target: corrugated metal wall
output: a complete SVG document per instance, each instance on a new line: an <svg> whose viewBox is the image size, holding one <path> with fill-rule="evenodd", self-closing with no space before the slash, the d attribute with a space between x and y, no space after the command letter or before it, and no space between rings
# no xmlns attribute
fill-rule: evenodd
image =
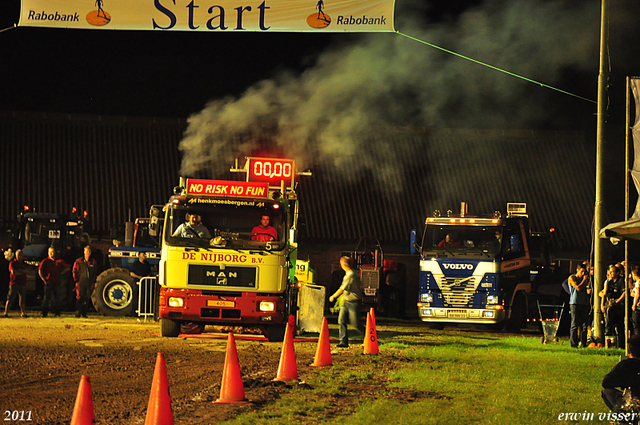
<svg viewBox="0 0 640 425"><path fill-rule="evenodd" d="M0 162L2 168L1 181L4 192L3 201L0 207L0 218L13 219L24 205L29 205L32 211L69 213L74 206L80 211L88 210L93 229L107 230L112 226L122 225L129 217L147 216L151 203L164 203L178 181L180 156L177 145L186 126L185 120L156 120L143 118L38 114L0 113L0 138L3 153Z"/></svg>
<svg viewBox="0 0 640 425"><path fill-rule="evenodd" d="M361 236L373 236L392 244L407 244L410 228L422 229L426 216L439 209L443 215L449 210L459 214L461 201L468 202L469 214L491 214L497 210L505 214L507 202L527 202L532 230L545 232L554 227L552 241L557 248L588 250L591 244L591 230L595 181L594 167L582 132L444 130L422 131L404 129L392 132L374 131L369 137L372 145L381 146L379 138L383 138L399 153L401 173L388 173L386 178L380 180L370 171L350 176L327 164L319 164L311 178L301 179L299 192L309 238L326 241L345 240L357 241ZM376 164L364 164L367 170L376 170ZM372 156L362 155L363 162Z"/></svg>
<svg viewBox="0 0 640 425"><path fill-rule="evenodd" d="M438 208L444 215L449 208L458 213L461 200L469 203L469 213L485 214L505 210L506 202L527 202L534 230L545 231L553 226L555 245L566 249L589 248L595 183L594 161L580 132L561 132L393 129L373 129L362 137L363 155L341 169L327 162L310 165L314 176L301 178L298 192L305 224L306 239L310 242L354 245L361 236L376 236L382 243L408 247L409 232L413 228L422 229L425 217ZM151 203L165 203L178 181L181 156L178 146L187 124L185 120L92 116L0 113L1 181L4 193L0 207L0 219L13 219L25 203L40 212L69 212L72 207L89 211L94 229L106 230L124 223L128 217L146 216ZM381 156L396 158L381 176L377 172ZM388 152L373 152L383 146Z"/></svg>

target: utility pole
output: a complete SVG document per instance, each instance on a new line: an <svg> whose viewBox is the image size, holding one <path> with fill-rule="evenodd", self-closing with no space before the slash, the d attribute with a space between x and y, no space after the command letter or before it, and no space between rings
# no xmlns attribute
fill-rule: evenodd
<svg viewBox="0 0 640 425"><path fill-rule="evenodd" d="M603 226L603 161L605 141L604 132L607 104L607 94L609 78L608 42L609 36L609 0L602 0L601 7L600 63L598 80L596 150L596 181L594 223L594 293L594 338L598 343L603 343L603 314L600 308L600 299L599 292L603 289L605 267L606 268L603 250L603 241L600 237L600 232Z"/></svg>

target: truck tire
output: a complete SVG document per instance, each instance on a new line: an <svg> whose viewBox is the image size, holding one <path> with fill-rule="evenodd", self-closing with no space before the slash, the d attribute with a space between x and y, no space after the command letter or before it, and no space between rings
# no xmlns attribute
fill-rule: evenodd
<svg viewBox="0 0 640 425"><path fill-rule="evenodd" d="M282 324L278 325L273 325L267 326L263 329L263 333L269 342L282 342L284 339L286 328L286 324Z"/></svg>
<svg viewBox="0 0 640 425"><path fill-rule="evenodd" d="M505 329L510 332L519 332L522 328L526 327L526 320L527 316L526 301L523 293L519 292L515 295L511 309L511 313L509 318L506 323Z"/></svg>
<svg viewBox="0 0 640 425"><path fill-rule="evenodd" d="M129 270L122 268L112 268L103 272L97 277L95 287L91 297L94 306L97 312L105 316L127 316L135 309L132 302L133 296L133 290L135 283L134 279L130 275Z"/></svg>
<svg viewBox="0 0 640 425"><path fill-rule="evenodd" d="M180 322L174 320L162 318L160 319L161 333L162 337L176 337L180 334L181 326Z"/></svg>

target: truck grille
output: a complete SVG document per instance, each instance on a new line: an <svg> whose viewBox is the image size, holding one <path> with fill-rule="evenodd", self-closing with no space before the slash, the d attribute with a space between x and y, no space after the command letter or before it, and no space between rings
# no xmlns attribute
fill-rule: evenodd
<svg viewBox="0 0 640 425"><path fill-rule="evenodd" d="M363 288L373 288L378 289L380 280L380 271L377 269L369 269L361 268L361 282Z"/></svg>
<svg viewBox="0 0 640 425"><path fill-rule="evenodd" d="M192 265L189 265L188 285L204 285L218 287L234 287L255 288L257 280L257 268L249 267L226 267L222 270L219 266L213 265Z"/></svg>
<svg viewBox="0 0 640 425"><path fill-rule="evenodd" d="M437 276L436 281L441 290L442 294L447 305L458 307L465 307L470 305L472 297L475 292L477 284L477 278L473 276L464 278L462 277L453 277Z"/></svg>

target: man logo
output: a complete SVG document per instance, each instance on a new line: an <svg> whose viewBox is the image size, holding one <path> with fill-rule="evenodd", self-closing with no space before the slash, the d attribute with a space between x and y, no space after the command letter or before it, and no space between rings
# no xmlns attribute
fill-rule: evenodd
<svg viewBox="0 0 640 425"><path fill-rule="evenodd" d="M221 271L216 274L216 271L207 271L206 273L206 277L215 277L216 279L216 285L227 285L228 283L228 278L237 278L239 273L235 272L228 272L228 277L227 274L223 271Z"/></svg>
<svg viewBox="0 0 640 425"><path fill-rule="evenodd" d="M102 6L104 2L103 0L96 0L95 5L97 9L96 11L89 12L86 17L87 22L95 26L102 26L106 25L111 21L111 17L109 13L105 12Z"/></svg>
<svg viewBox="0 0 640 425"><path fill-rule="evenodd" d="M324 0L318 0L316 7L318 11L317 13L314 13L307 18L307 22L310 27L314 28L321 29L325 28L329 26L331 22L331 17L324 13Z"/></svg>

